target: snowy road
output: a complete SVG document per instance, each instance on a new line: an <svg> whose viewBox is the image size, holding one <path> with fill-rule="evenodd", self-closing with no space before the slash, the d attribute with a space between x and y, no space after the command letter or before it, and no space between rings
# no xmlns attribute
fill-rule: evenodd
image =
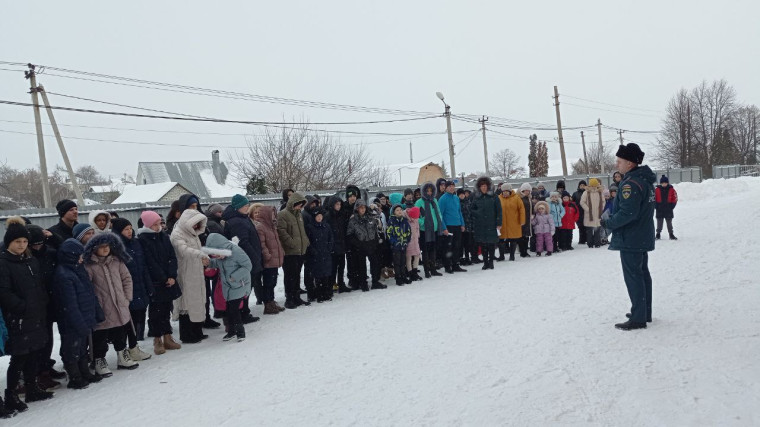
<svg viewBox="0 0 760 427"><path fill-rule="evenodd" d="M28 410L3 425L237 425L379 426L402 425L722 425L760 425L760 366L757 361L760 350L760 280L758 216L760 209L760 178L678 185L681 201L676 210L677 242L660 241L649 259L654 281L654 321L647 330L626 332L612 328L630 308L616 251L582 248L555 256L496 263L496 270L464 273L383 290L338 296L335 301L270 316L248 327L248 341L221 343L222 331L213 331L211 339L143 362L137 371L116 371L113 377L82 391L59 390L52 401L32 404ZM108 363L115 367L115 356L111 350ZM1 359L4 370L9 358Z"/></svg>

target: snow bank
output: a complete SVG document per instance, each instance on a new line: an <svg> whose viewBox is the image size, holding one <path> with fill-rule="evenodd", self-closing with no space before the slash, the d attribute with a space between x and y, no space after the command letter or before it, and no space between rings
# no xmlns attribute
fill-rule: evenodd
<svg viewBox="0 0 760 427"><path fill-rule="evenodd" d="M680 241L659 241L648 262L654 279L653 321L647 330L624 332L612 328L630 308L616 252L577 246L574 252L496 263L494 271L470 267L470 271L398 287L388 282L390 289L336 295L335 301L287 311L246 326L248 338L244 343L222 342L223 330L209 330L210 339L142 362L135 371L117 371L113 349L107 356L115 375L80 392L60 388L53 400L30 404L29 411L3 423L10 426L153 424L158 420L171 425L213 426L224 425L383 426L600 425L605 426L760 425L760 369L756 360L760 353L759 264L760 240L754 226L760 207L760 180L754 178L677 185L687 200L676 207L675 229ZM282 274L276 296L282 302ZM7 366L8 357L0 359L0 368ZM253 314L262 315L258 305Z"/></svg>

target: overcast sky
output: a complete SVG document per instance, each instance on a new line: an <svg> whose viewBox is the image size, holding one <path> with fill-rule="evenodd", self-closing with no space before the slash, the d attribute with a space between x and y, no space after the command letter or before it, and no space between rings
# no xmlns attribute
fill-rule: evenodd
<svg viewBox="0 0 760 427"><path fill-rule="evenodd" d="M454 114L487 115L554 126L553 85L559 85L563 127L590 126L600 117L604 124L623 129L658 130L667 100L681 87L691 88L704 80L727 78L742 102L760 104L760 33L758 1L555 1L551 2L405 1L353 1L212 2L182 1L78 2L40 1L33 4L5 1L0 12L0 60L33 63L85 71L261 95L343 104L442 113L443 105L434 94L442 91ZM105 175L136 174L138 161L210 160L210 146L219 146L225 159L246 142L240 134L260 134L261 128L241 125L175 122L58 111L57 116L74 167L92 163ZM278 120L304 116L313 122L386 120L403 117L281 105L143 89L60 77L41 73L38 81L50 92L193 115L240 120ZM395 164L409 162L409 141L413 143L414 161L448 159L446 135L418 137L343 135L342 144L366 143L378 163ZM0 130L25 134L0 132L0 159L15 167L31 167L39 163L31 108L0 105ZM556 131L493 128L525 139L488 134L489 154L510 147L527 163L527 137L531 132L548 141L553 174L561 173ZM455 134L458 173L484 170L482 137L472 132ZM440 132L446 129L444 118L423 121L352 126L321 126L325 129L395 133ZM21 71L0 71L0 99L29 102L28 85ZM53 105L130 112L134 110L49 95ZM582 156L579 130L564 132L568 163ZM63 163L53 137L46 137L48 167ZM159 146L77 140L70 137L187 145L192 147ZM655 135L628 135L650 153ZM480 125L454 120L454 132L474 130ZM603 129L603 139L614 148L615 131ZM586 130L587 141L598 141L595 129ZM137 131L125 129L195 132L199 134ZM621 106L625 109L573 98L569 96ZM124 129L93 129L80 126L98 126ZM0 65L1 69L22 70L14 66Z"/></svg>

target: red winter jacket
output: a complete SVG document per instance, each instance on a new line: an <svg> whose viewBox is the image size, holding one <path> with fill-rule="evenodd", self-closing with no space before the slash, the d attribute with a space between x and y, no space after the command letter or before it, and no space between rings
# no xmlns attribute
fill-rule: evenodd
<svg viewBox="0 0 760 427"><path fill-rule="evenodd" d="M579 219L579 211L578 207L575 202L571 201L566 202L562 202L565 208L565 214L562 219L561 229L571 230L575 229L577 220Z"/></svg>

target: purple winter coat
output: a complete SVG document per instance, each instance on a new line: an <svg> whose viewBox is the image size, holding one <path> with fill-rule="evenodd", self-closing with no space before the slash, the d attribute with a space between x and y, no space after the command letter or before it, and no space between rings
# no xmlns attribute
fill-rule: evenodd
<svg viewBox="0 0 760 427"><path fill-rule="evenodd" d="M541 214L541 213L536 212L531 222L533 226L533 231L535 234L548 233L554 233L555 229L554 221L551 215L546 213Z"/></svg>

